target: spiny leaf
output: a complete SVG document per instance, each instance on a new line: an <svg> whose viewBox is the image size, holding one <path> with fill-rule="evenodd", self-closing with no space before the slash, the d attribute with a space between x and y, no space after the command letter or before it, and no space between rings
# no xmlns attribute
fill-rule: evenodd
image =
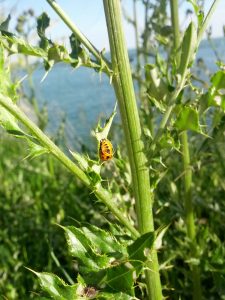
<svg viewBox="0 0 225 300"><path fill-rule="evenodd" d="M77 295L80 295L80 291L83 287L80 284L70 285L65 284L65 282L57 276L53 274L44 272L42 273L36 272L30 269L28 270L32 271L39 279L40 283L43 290L49 294L49 296L53 297L53 299L58 300L75 300L79 299Z"/></svg>
<svg viewBox="0 0 225 300"><path fill-rule="evenodd" d="M124 247L111 235L111 233L92 225L89 225L85 227L81 227L85 235L91 242L94 246L94 247L99 249L98 251L106 254L110 254L111 252L111 255L116 252L124 253L125 255L125 244Z"/></svg>
<svg viewBox="0 0 225 300"><path fill-rule="evenodd" d="M10 72L10 68L5 66L4 53L3 47L4 46L0 45L0 93L6 95L12 99L15 103L18 98L17 91L19 84L20 86L20 81L18 81L14 83L11 80Z"/></svg>
<svg viewBox="0 0 225 300"><path fill-rule="evenodd" d="M14 136L26 139L28 143L30 148L28 156L25 158L34 158L41 155L49 152L47 148L42 147L34 137L26 133L21 129L20 128L15 117L4 108L0 105L0 126L1 126L10 134L14 135Z"/></svg>
<svg viewBox="0 0 225 300"><path fill-rule="evenodd" d="M23 132L18 125L17 120L4 108L0 105L0 126L1 126L7 131L13 133L16 135L23 135ZM18 134L15 134L16 132Z"/></svg>
<svg viewBox="0 0 225 300"><path fill-rule="evenodd" d="M2 45L0 48L0 91L3 95L15 97L15 87L12 83L10 77L10 73L8 69L5 69L4 60L4 55ZM20 128L17 121L14 116L10 113L3 107L0 104L0 126L1 126L6 130L11 133L14 133L15 135L22 136L23 132ZM7 101L12 101L9 97Z"/></svg>
<svg viewBox="0 0 225 300"><path fill-rule="evenodd" d="M211 81L211 86L209 90L206 94L201 97L200 102L200 107L201 111L204 111L213 106L216 107L220 107L224 112L225 110L225 71L223 70L218 70L212 77L210 81Z"/></svg>
<svg viewBox="0 0 225 300"><path fill-rule="evenodd" d="M9 133L17 137L21 137L26 139L30 146L30 154L26 157L36 157L44 153L48 153L48 150L40 145L36 139L32 136L27 134L20 128L16 119L7 109L0 105L0 125ZM17 83L12 83L9 70L4 68L4 59L3 50L0 46L0 89L1 97L7 97L7 101L14 102L10 99L16 100L16 90L20 83L20 81L16 82Z"/></svg>
<svg viewBox="0 0 225 300"><path fill-rule="evenodd" d="M129 261L135 269L136 271L136 276L138 276L142 271L148 258L148 256L153 245L155 237L153 232L149 232L141 236L130 245L127 248L127 249L129 256Z"/></svg>
<svg viewBox="0 0 225 300"><path fill-rule="evenodd" d="M77 68L80 66L85 66L93 69L99 72L103 71L112 76L111 72L106 65L102 59L100 59L100 62L94 61L91 59L89 53L82 48L76 55L73 53L70 55L64 46L62 45L53 44L51 41L44 37L43 36L42 42L40 47L35 46L31 45L21 38L17 37L13 34L1 36L1 41L4 47L8 50L9 54L16 54L20 53L24 54L38 57L43 58L44 62L45 70L47 71L42 82L55 63L60 62L69 63L73 68Z"/></svg>
<svg viewBox="0 0 225 300"><path fill-rule="evenodd" d="M152 248L154 241L154 234L153 232L149 232L141 236L137 239L130 245L128 247L129 259L132 260L138 260L144 262L147 260L146 255L144 252L144 251L146 248L150 250Z"/></svg>
<svg viewBox="0 0 225 300"><path fill-rule="evenodd" d="M174 150L179 151L180 147L180 142L179 137L176 130L172 131L167 130L163 136L162 135L158 142L159 149L176 149ZM159 161L161 164L161 159ZM158 160L158 157L157 158Z"/></svg>
<svg viewBox="0 0 225 300"><path fill-rule="evenodd" d="M101 127L100 125L100 121L98 124L96 129L95 130L94 134L99 142L103 139L107 139L107 137L109 133L110 129L112 125L113 120L116 114L116 112L117 102L114 107L114 109L111 115L107 121L106 122L104 126L105 127Z"/></svg>
<svg viewBox="0 0 225 300"><path fill-rule="evenodd" d="M84 170L86 174L90 179L93 188L96 188L101 182L102 181L100 173L101 169L101 167L97 161L93 160L92 161L89 157L79 154L80 153L70 151L70 152L83 170Z"/></svg>
<svg viewBox="0 0 225 300"><path fill-rule="evenodd" d="M5 37L1 37L1 42L2 40L3 45L9 52L9 54L17 54L21 53L22 54L34 56L43 58L44 59L48 58L46 53L42 48L35 46L33 46L31 45L21 38L14 36L3 36Z"/></svg>
<svg viewBox="0 0 225 300"><path fill-rule="evenodd" d="M110 85L112 82L113 72L108 66L103 58L105 50L103 49L100 54L101 54L100 59L101 60L97 62L93 61L92 60L93 66L93 68L98 72L101 74L101 72L105 72L109 77L110 81ZM95 68L94 66L94 62L96 66Z"/></svg>
<svg viewBox="0 0 225 300"><path fill-rule="evenodd" d="M82 231L82 229L76 228L72 226L68 226L70 227L62 227L65 231L67 241L69 249L70 254L75 257L80 261L80 265L85 272L95 271L99 271L99 270L108 266L110 261L110 258L105 255L100 254L98 251L91 242L85 235Z"/></svg>
<svg viewBox="0 0 225 300"><path fill-rule="evenodd" d="M166 110L166 103L161 102L163 101L158 100L148 93L147 96L149 99L151 103L151 105L155 106L161 113L164 113Z"/></svg>
<svg viewBox="0 0 225 300"><path fill-rule="evenodd" d="M29 154L27 155L26 159L29 158L35 158L44 154L49 153L49 150L44 147L43 147L40 145L31 141L31 139L27 138L28 139L28 143L30 148L29 150Z"/></svg>
<svg viewBox="0 0 225 300"><path fill-rule="evenodd" d="M170 225L170 224L166 225L159 226L161 227L159 228L158 228L156 232L156 236L157 236L154 243L155 244L155 248L158 249L160 249L162 245L162 240L164 236Z"/></svg>
<svg viewBox="0 0 225 300"><path fill-rule="evenodd" d="M53 45L55 46L51 46L48 50L48 60L50 61L54 61L54 63L61 62L71 62L71 58L70 58L68 53L65 47L60 45Z"/></svg>
<svg viewBox="0 0 225 300"><path fill-rule="evenodd" d="M193 108L189 107L183 107L181 110L177 120L176 121L174 125L179 131L190 130L202 133L202 132L199 121L199 115L197 110Z"/></svg>
<svg viewBox="0 0 225 300"><path fill-rule="evenodd" d="M135 270L131 264L127 263L128 264L121 264L117 266L110 268L108 268L106 274L107 274L106 283L109 287L116 291L121 291L132 295L132 291L134 283L133 277Z"/></svg>

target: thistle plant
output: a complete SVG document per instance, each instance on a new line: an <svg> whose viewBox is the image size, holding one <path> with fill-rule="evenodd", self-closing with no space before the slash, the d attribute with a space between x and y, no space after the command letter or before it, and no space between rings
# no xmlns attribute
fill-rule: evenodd
<svg viewBox="0 0 225 300"><path fill-rule="evenodd" d="M39 46L33 46L26 40L8 31L7 25L9 18L1 25L0 90L0 124L9 133L29 143L29 157L34 158L41 155L52 155L70 172L79 179L86 188L109 210L117 224L109 221L110 232L89 224L80 224L80 226L59 226L65 233L69 254L77 260L79 267L76 281L67 276L68 284L52 273L32 271L38 277L46 297L57 299L155 299L159 300L163 298L163 294L167 295L167 284L161 283L161 278L166 279L166 263L158 260L158 250L162 245L163 235L170 231L169 225L174 219L164 221L154 220L154 198L160 202L158 187L169 174L170 153L180 153L183 162L181 167L183 180L182 195L184 210L179 217L184 219L186 228L187 254L186 259L189 263L191 274L188 278L193 278L193 298L200 300L202 296L200 274L200 251L196 245L197 237L193 204L193 169L190 148L188 139L198 134L206 143L210 133L204 129L203 122L208 108L215 107L224 110L224 100L220 92L224 75L223 66L213 77L208 92L203 92L192 80L191 68L204 32L218 1L214 1L205 17L195 1L191 1L197 20L197 26L192 20L184 33L180 34L177 1L170 1L171 15L170 41L161 32L167 28L156 28L161 35L152 35L170 49L168 61L164 59L157 52L154 64L150 64L148 55L151 32L149 32L151 21L149 17L150 1L144 1L146 17L142 48L139 44L136 5L134 0L134 26L137 45L137 68L133 78L138 80L140 106L137 103L123 27L121 4L119 0L103 0L110 47L110 61L105 57L81 32L55 0L46 0L51 7L71 31L70 41L71 51L49 39L45 32L51 21L45 12L38 18L37 31L40 39ZM115 93L121 118L131 182L128 187L129 197L134 199L135 216L123 211L116 201L114 191L105 185L102 175L104 164L99 158L93 159L70 149L71 156L66 155L18 106L16 89L21 82L13 83L10 77L10 71L6 67L5 56L18 53L42 59L46 72L45 80L49 80L47 76L56 63L61 62L76 68L83 66L106 74ZM116 107L103 127L98 124L95 135L98 146L97 155L101 141L107 138L116 112ZM166 13L165 2L160 3L156 2L154 9ZM195 96L195 100L189 99L186 95L188 87ZM215 96L222 97L219 106L215 101ZM145 111L144 117L140 112L140 108ZM141 67L142 60L146 64ZM202 99L208 99L205 104ZM159 225L156 231L155 224Z"/></svg>

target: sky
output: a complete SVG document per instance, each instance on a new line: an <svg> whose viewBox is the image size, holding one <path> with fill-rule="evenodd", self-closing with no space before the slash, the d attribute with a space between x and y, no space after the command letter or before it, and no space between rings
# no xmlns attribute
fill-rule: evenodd
<svg viewBox="0 0 225 300"><path fill-rule="evenodd" d="M104 49L109 50L109 44L108 42L106 25L104 16L103 1L101 0L58 0L57 2L70 17L78 27L99 50L103 50ZM13 19L26 9L33 8L36 15L40 15L43 12L47 12L51 19L51 26L48 32L50 39L60 38L63 42L70 34L70 32L66 26L60 20L56 14L45 0L38 0L34 1L26 0L0 0L1 14L3 13L6 15L10 12ZM212 30L213 37L219 37L223 36L223 32L222 28L225 23L224 14L225 16L225 1L221 0L211 20ZM124 29L128 48L134 48L135 42L133 28L124 21ZM185 12L187 8L191 8L191 5L185 1L180 1L183 3L180 8L181 12L180 23L183 30L188 24L190 20L184 18ZM128 15L132 16L132 0L122 0L123 5ZM140 5L141 1L139 1L138 11L139 21L139 28L142 28L141 20L143 20L143 15L142 6ZM207 12L213 0L205 0L205 12Z"/></svg>

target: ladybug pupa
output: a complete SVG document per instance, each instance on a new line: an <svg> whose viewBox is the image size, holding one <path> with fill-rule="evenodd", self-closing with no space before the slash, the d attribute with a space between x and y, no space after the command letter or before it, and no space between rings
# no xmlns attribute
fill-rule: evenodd
<svg viewBox="0 0 225 300"><path fill-rule="evenodd" d="M102 161L107 161L111 159L112 159L113 155L113 147L111 142L107 139L102 139L101 141L100 139L99 155L99 156Z"/></svg>

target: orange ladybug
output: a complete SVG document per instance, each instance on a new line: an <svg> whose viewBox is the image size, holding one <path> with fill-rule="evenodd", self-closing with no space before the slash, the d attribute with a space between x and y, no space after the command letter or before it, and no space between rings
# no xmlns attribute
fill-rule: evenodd
<svg viewBox="0 0 225 300"><path fill-rule="evenodd" d="M100 158L102 161L106 161L112 159L113 155L113 147L111 142L107 139L102 139L100 142L99 154Z"/></svg>

